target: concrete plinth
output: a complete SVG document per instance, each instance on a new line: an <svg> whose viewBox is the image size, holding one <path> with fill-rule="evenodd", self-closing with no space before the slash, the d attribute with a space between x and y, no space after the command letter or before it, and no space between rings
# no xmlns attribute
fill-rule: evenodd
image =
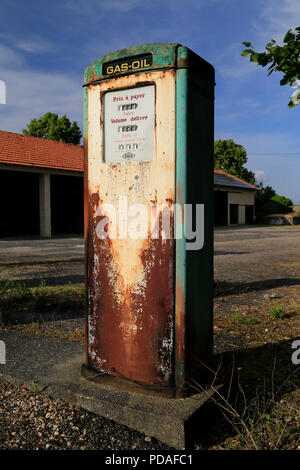
<svg viewBox="0 0 300 470"><path fill-rule="evenodd" d="M105 417L156 438L178 449L185 449L189 428L195 417L199 420L199 427L204 420L199 419L199 412L212 394L212 391L208 389L206 393L199 393L187 398L166 398L136 393L122 389L117 389L107 385L94 383L81 377L81 367L84 355L83 344L47 337L38 337L15 331L0 332L0 339L6 343L7 363L0 366L0 376L12 382L31 384L32 380L39 386L47 386L45 392L51 396L65 400Z"/></svg>

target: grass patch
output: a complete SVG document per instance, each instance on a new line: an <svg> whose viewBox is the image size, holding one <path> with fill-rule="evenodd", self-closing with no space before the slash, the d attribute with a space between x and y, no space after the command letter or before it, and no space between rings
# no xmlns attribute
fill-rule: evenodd
<svg viewBox="0 0 300 470"><path fill-rule="evenodd" d="M211 387L215 392L211 400L215 403L215 418L211 417L214 410L210 410L211 426L197 447L198 450L296 450L300 450L300 367L293 364L291 360L291 354L292 350L290 341L282 341L276 344L266 344L261 346L216 357L215 364L208 363L209 382ZM195 391L205 392L205 388L201 384L194 380L192 384ZM218 388L218 383L225 384L224 388Z"/></svg>
<svg viewBox="0 0 300 470"><path fill-rule="evenodd" d="M261 302L251 302L247 305L238 306L234 305L229 302L219 302L220 308L217 310L223 314L218 314L214 319L215 341L215 352L228 351L233 349L243 349L260 346L270 343L274 344L280 341L300 337L300 299L298 285L285 291L280 302L269 301ZM273 316L269 311L275 309ZM277 302L279 306L276 307Z"/></svg>
<svg viewBox="0 0 300 470"><path fill-rule="evenodd" d="M21 324L13 325L12 328L14 330L20 331L37 336L52 337L66 340L74 342L84 342L85 335L84 334L84 329L82 328L75 329L68 331L56 325L52 328L48 329L43 328L43 324L36 322L26 324Z"/></svg>
<svg viewBox="0 0 300 470"><path fill-rule="evenodd" d="M299 389L288 391L293 386L288 376L275 390L268 384L258 386L255 393L248 393L243 384L239 383L239 392L230 398L217 392L214 399L216 405L222 413L223 422L219 417L214 424L218 426L219 437L218 442L210 442L203 448L214 450L299 450L300 420L300 413L299 409L300 399ZM215 441L216 433L211 440Z"/></svg>
<svg viewBox="0 0 300 470"><path fill-rule="evenodd" d="M46 282L42 279L39 287L29 288L24 284L16 281L7 281L0 289L0 302L2 310L9 311L24 310L39 311L43 312L48 311L74 311L79 312L84 310L84 286L74 286L71 284L60 286L46 286Z"/></svg>
<svg viewBox="0 0 300 470"><path fill-rule="evenodd" d="M294 300L292 302L292 306L294 310L294 312L296 315L300 315L300 307L298 303Z"/></svg>
<svg viewBox="0 0 300 470"><path fill-rule="evenodd" d="M269 308L268 311L271 315L272 317L276 319L280 319L284 318L285 314L286 311L284 306L279 303L276 300L274 306Z"/></svg>
<svg viewBox="0 0 300 470"><path fill-rule="evenodd" d="M281 263L280 266L283 267L292 267L299 268L300 266L300 262L292 262L288 263Z"/></svg>
<svg viewBox="0 0 300 470"><path fill-rule="evenodd" d="M239 324L253 324L254 322L253 318L247 315L243 315L239 312L235 312L229 316L231 322Z"/></svg>

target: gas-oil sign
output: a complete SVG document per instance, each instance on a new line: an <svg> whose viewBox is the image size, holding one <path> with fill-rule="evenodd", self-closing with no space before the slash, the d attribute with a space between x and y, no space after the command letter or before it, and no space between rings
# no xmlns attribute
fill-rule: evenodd
<svg viewBox="0 0 300 470"><path fill-rule="evenodd" d="M148 85L146 86L111 92L106 93L104 99L104 130L105 162L110 163L123 162L135 160L150 161L154 155L154 134L155 112L155 85Z"/></svg>
<svg viewBox="0 0 300 470"><path fill-rule="evenodd" d="M121 60L115 61L110 62L103 64L103 71L104 75L111 75L118 74L126 72L134 72L140 69L146 68L151 66L153 61L152 54L146 54L142 55L133 57Z"/></svg>

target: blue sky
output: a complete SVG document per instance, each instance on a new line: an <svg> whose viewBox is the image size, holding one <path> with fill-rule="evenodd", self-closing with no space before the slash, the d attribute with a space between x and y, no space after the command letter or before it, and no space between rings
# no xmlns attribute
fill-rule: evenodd
<svg viewBox="0 0 300 470"><path fill-rule="evenodd" d="M7 105L0 105L0 129L18 132L34 117L38 117L49 111L67 115L82 124L82 78L85 67L98 57L121 48L133 45L156 42L177 42L189 47L216 67L215 138L231 138L246 148L248 155L248 168L256 172L265 184L270 184L277 192L300 202L300 105L291 111L287 105L294 90L290 86L279 87L280 72L267 77L266 71L240 56L243 41L251 41L257 50L263 50L265 44L272 38L281 41L285 32L290 28L300 25L300 0L254 0L247 2L239 0L108 0L21 0L0 0L0 79L7 83Z"/></svg>

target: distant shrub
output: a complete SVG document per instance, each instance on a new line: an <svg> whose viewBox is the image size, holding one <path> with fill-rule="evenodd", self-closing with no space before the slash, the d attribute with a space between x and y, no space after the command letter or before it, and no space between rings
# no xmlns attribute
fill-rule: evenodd
<svg viewBox="0 0 300 470"><path fill-rule="evenodd" d="M255 195L255 207L256 219L262 221L265 215L278 214L285 214L289 213L293 211L293 204L292 200L283 196L277 194L272 187L259 185L261 191L257 191Z"/></svg>

